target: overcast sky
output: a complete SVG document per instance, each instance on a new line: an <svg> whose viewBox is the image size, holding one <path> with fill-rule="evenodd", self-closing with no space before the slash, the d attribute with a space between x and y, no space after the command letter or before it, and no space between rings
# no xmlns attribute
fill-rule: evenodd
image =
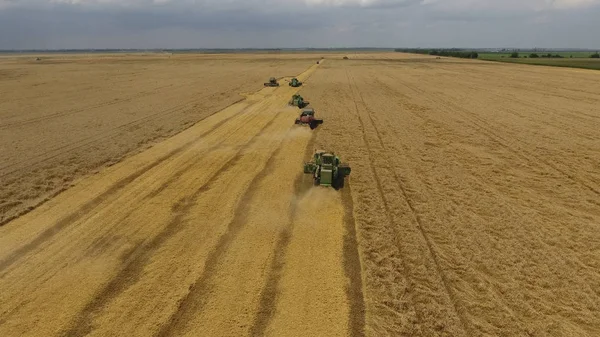
<svg viewBox="0 0 600 337"><path fill-rule="evenodd" d="M332 47L499 47L600 48L600 0L0 0L0 49L124 48L247 48Z"/></svg>

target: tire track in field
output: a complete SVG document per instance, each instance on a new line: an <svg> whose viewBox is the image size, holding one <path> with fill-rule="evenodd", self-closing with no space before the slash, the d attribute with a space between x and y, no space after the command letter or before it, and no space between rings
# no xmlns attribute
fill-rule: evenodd
<svg viewBox="0 0 600 337"><path fill-rule="evenodd" d="M44 153L39 154L21 161L16 162L0 167L0 171L11 168L11 170L0 174L0 178L5 177L21 169L23 165L30 166L38 165L72 151L85 148L99 142L110 138L120 132L126 131L127 128L135 126L145 122L164 117L185 109L185 107L191 105L199 99L195 98L187 102L180 104L168 109L157 112L118 126L100 135L96 135L81 139L75 144L68 144L51 149ZM245 99L241 98L234 102L220 111L221 111L244 100ZM196 121L196 123L213 115L214 113ZM49 156L48 153L57 152ZM183 128L182 131L188 128Z"/></svg>
<svg viewBox="0 0 600 337"><path fill-rule="evenodd" d="M201 194L211 188L213 181L237 163L242 156L245 150L253 146L264 130L273 124L279 113L278 113L254 135L251 140L238 150L234 156L223 164L210 178L189 197L184 197L178 200L173 207L172 210L175 215L162 231L158 234L147 244L140 243L124 254L123 259L124 266L119 270L121 270L80 313L72 324L72 328L65 331L62 335L67 336L83 336L92 332L92 325L95 313L102 309L106 304L118 296L132 285L136 283L146 264L154 253L164 242L177 233L183 220L190 210L195 204ZM240 220L243 214L239 214Z"/></svg>
<svg viewBox="0 0 600 337"><path fill-rule="evenodd" d="M156 189L150 192L143 200L144 201L151 199L161 193L173 183L179 179L182 174L189 170L189 168L194 166L197 162L202 160L202 155L205 153L209 153L221 147L223 143L229 139L253 121L260 118L259 114L254 114L239 122L241 124L236 128L230 131L226 136L222 138L215 144L206 149L203 149L197 156L193 157L172 174L170 178L166 182ZM240 116L247 112L251 107L258 106L258 104L254 104L249 106L237 113L218 125L215 129L216 130L234 117ZM277 115L274 115L270 122L274 121ZM263 127L256 135L259 135L264 129ZM243 145L238 145L238 150L245 146ZM199 137L200 138L204 138L209 132Z"/></svg>
<svg viewBox="0 0 600 337"><path fill-rule="evenodd" d="M30 212L34 209L40 206L49 200L63 192L69 188L63 188L41 202L37 204L31 209L26 210L20 213L13 216L0 221L0 226L1 226L13 220ZM244 100L242 99L233 103L227 107L222 110L224 110ZM227 122L230 119L231 119L237 116L232 116L225 120L224 119L223 123ZM199 137L204 137L212 132L207 132ZM244 111L240 111L237 115L243 114L242 113L249 108L244 109ZM204 119L211 117L213 115L209 115L202 119ZM214 127L214 129L218 129L219 125ZM63 153L58 153L55 157L60 155ZM191 143L195 142L192 139ZM4 175L10 174L10 172L6 174ZM0 268L0 272L1 270L3 268ZM193 125L189 126L192 127Z"/></svg>
<svg viewBox="0 0 600 337"><path fill-rule="evenodd" d="M107 101L80 108L81 109L70 109L61 111L51 114L17 121L0 125L0 130L15 126L19 126L29 124L46 120L78 113L93 109L100 108L131 101L135 99L155 94L162 89L173 87L173 92L183 88L193 87L204 82L201 80L198 81L190 81L176 86L176 85L172 83L167 85L159 86L152 88L152 89L135 93L126 98L117 99L112 101ZM215 92L211 95L218 95L223 94L223 92ZM236 87L234 90L228 92L237 92L240 87ZM189 103L197 102L197 97L191 101ZM23 98L22 100L26 100L29 98ZM204 100L208 97L202 97ZM258 67L257 65L253 69ZM235 102L231 104L237 103Z"/></svg>
<svg viewBox="0 0 600 337"><path fill-rule="evenodd" d="M540 162L564 176L573 182L589 190L597 195L600 195L600 189L593 186L587 181L568 172L562 169L545 159L523 148L515 149L514 146L511 146L509 141L495 132L493 127L483 118L462 108L454 103L447 101L438 101L438 103L445 105L450 105L454 111L459 113L466 117L464 121L469 121L476 129L486 136L493 142L499 145L520 158L531 164L530 166L539 166ZM526 144L515 137L512 141L522 144Z"/></svg>
<svg viewBox="0 0 600 337"><path fill-rule="evenodd" d="M105 191L87 202L69 215L61 219L51 227L45 230L34 239L25 245L17 249L6 258L0 261L0 273L16 262L23 256L30 252L43 243L57 234L62 230L93 211L96 207L106 200L109 199L138 178L155 168L169 159L191 148L198 140L203 138L210 134L232 119L239 116L245 112L245 109L220 121L208 130L204 132L197 137L189 141L146 166L126 177L118 181ZM6 219L8 220L0 224L2 225L14 219Z"/></svg>
<svg viewBox="0 0 600 337"><path fill-rule="evenodd" d="M155 91L166 88L172 86L172 84L166 85L157 87L150 90L140 92L133 95L127 98L119 99L101 103L95 104L78 109L71 109L54 113L47 115L17 121L0 125L0 130L9 128L14 127L21 126L44 121L49 120L55 118L66 116L79 113L98 108L106 107L117 104L131 101L134 99L157 93Z"/></svg>
<svg viewBox="0 0 600 337"><path fill-rule="evenodd" d="M203 160L203 155L219 148L229 139L234 135L247 126L253 121L260 118L260 116L256 114L252 114L239 121L240 125L236 128L228 132L227 136L223 137L215 144L199 152L198 155L194 156L182 163L176 171L172 172L169 178L160 186L149 192L139 203L140 205L132 209L117 221L115 221L115 226L123 222L130 218L144 203L148 202L171 186L174 183L186 172ZM223 123L219 123L219 127L226 124L227 122L235 117L243 115L246 111L256 105L251 105L234 115ZM236 149L236 153L243 153L243 144L232 148ZM98 242L106 238L103 237L95 241ZM204 138L209 132L207 132L200 138ZM261 132L262 130L255 134L257 137ZM277 117L274 115L273 120ZM86 257L82 256L82 260Z"/></svg>
<svg viewBox="0 0 600 337"><path fill-rule="evenodd" d="M527 153L527 151L519 149L518 145L514 148L510 145L508 138L513 139L508 136L498 136L497 130L492 127L488 122L478 116L474 116L477 120L481 121L483 125L479 125L476 121L471 120L466 126L469 133L474 132L480 135L485 135L493 144L498 145L498 149L504 149L504 157L516 159L520 163L530 168L535 167L543 168L543 164L538 163L534 164L535 161L523 157L523 153ZM398 105L404 108L418 120L430 123L439 128L445 132L449 132L455 136L457 135L446 125L437 120L429 119L412 110L410 104L397 99L398 95L408 100L408 97L391 89L394 87L381 83L386 89L386 97L395 97ZM497 310L499 315L504 311L514 319L524 314L527 311L506 300L502 288L496 285L493 288L487 289L489 298L498 298L503 300L506 307L499 306ZM470 176L481 186L486 186L490 188L483 177L479 176L474 172L472 167L467 167L459 161L453 164L460 166L464 170L474 175ZM461 117L470 115L461 112L458 105L450 104L451 115L458 116L461 123L470 119ZM498 198L497 202L502 204L506 207L511 208L502 200ZM458 269L462 270L466 266L454 265L454 269ZM495 282L491 279L486 279L491 285ZM523 163L517 159L523 159ZM560 179L561 175L555 176ZM499 139L493 137L497 135ZM487 304L491 306L496 304ZM438 133L436 137L440 137ZM543 171L548 173L548 170ZM477 326L472 329L477 329ZM484 278L483 276L478 276Z"/></svg>
<svg viewBox="0 0 600 337"><path fill-rule="evenodd" d="M362 119L359 115L359 108L355 99L354 101L355 112L360 125L362 138L367 150L367 157L371 173L376 182L377 191L383 203L386 218L388 223L388 227L393 228L393 221L388 203L384 196L381 180L376 173L375 169L371 163L373 163L372 152L370 145L367 138L364 123ZM350 91L354 97L356 97L354 92L348 71L346 70L347 83ZM401 267L405 275L408 270L404 256L401 259ZM402 257L402 251L396 242L396 252ZM412 297L412 292L408 292L408 295L411 302L414 303L414 299ZM415 286L410 283L411 288Z"/></svg>
<svg viewBox="0 0 600 337"><path fill-rule="evenodd" d="M594 186L587 181L562 169L545 159L523 148L516 149L504 138L498 135L490 124L478 115L471 113L452 102L433 98L429 98L428 101L436 103L440 106L450 106L454 112L462 115L466 118L461 119L462 122L469 123L478 131L482 131L481 134L484 135L493 142L499 145L515 155L529 163L531 167L539 167L541 163L559 173L576 184L589 190L595 194L600 196L600 189ZM420 89L404 85L408 88L420 94L421 96L428 97L427 93ZM516 137L512 141L527 145Z"/></svg>
<svg viewBox="0 0 600 337"><path fill-rule="evenodd" d="M294 226L294 221L297 211L297 202L293 202L288 210L289 218L288 222L279 234L273 255L274 254L264 286L261 292L258 309L250 330L250 336L263 336L269 324L275 313L275 308L278 298L279 286L284 267L287 249L291 240ZM306 192L302 186L302 174L298 174L294 182L294 187L295 195L300 199ZM309 150L305 150L305 155L308 151Z"/></svg>
<svg viewBox="0 0 600 337"><path fill-rule="evenodd" d="M513 153L533 166L537 163L542 163L559 173L573 182L589 190L600 197L600 190L590 184L585 180L562 169L547 160L542 158L523 148L518 150L511 146L507 140L496 133L488 123L480 117L469 113L462 113L468 117L479 120L479 124L471 119L471 124L475 126L476 129L485 131L481 133L486 135L490 140ZM515 137L516 142L523 143ZM533 157L536 160L532 160Z"/></svg>
<svg viewBox="0 0 600 337"><path fill-rule="evenodd" d="M216 165L211 165L210 171L202 175L202 179L200 182L193 172L193 171L186 174L189 180L194 180L197 182L185 189L186 198L177 199L177 196L181 197L182 193L177 192L173 188L173 195L175 200L168 200L167 205L171 205L171 203L177 201L172 210L173 214L170 214L168 207L164 212L160 212L162 220L158 223L154 223L151 229L147 234L143 233L139 235L140 229L133 228L138 238L132 242L136 247L129 249L120 249L107 259L108 265L106 266L110 272L109 275L106 275L101 282L93 281L93 276L90 280L90 286L80 287L86 292L85 297L81 297L77 303L72 302L73 305L70 313L64 314L53 323L49 324L54 326L58 332L70 335L77 335L84 334L89 331L93 333L100 332L94 330L96 324L100 324L106 316L110 317L112 313L109 309L116 305L123 298L130 296L130 291L134 291L142 282L137 283L137 279L143 277L143 281L146 282L146 269L152 267L148 264L154 261L154 258L158 256L156 251L165 247L167 243L170 244L175 241L171 238L183 229L188 229L194 225L189 222L193 215L188 214L194 205L204 201L206 194L204 192L214 187L215 191L220 187L213 185L202 186L198 189L195 189L209 177L206 176L217 169L221 162L220 160ZM188 164L189 160L188 154L193 155L197 154L195 148L185 147L189 150L186 154L174 158L172 157L164 159L167 163L162 164L153 162L157 159L155 158L169 152L173 147L168 146L159 148L158 154L154 151L143 157L143 161L134 160L134 165L129 165L127 171L118 171L117 179L114 178L108 181L110 183L100 187L100 192L108 188L113 188L112 183L118 179L122 179L127 174L131 175L133 171L138 169L139 165L151 163L155 164L156 171L144 176L138 180L131 178L134 184L130 184L130 187L125 187L126 191L113 196L111 200L109 195L108 197L109 201L100 202L101 205L89 211L88 213L94 213L93 216L99 219L98 225L102 225L102 216L96 212L100 209L104 212L114 208L121 214L113 214L110 219L111 222L118 222L117 217L129 211L128 206L109 207L110 203L118 202L112 206L118 206L119 199L125 201L126 195L133 195L143 191L142 195L138 195L135 199L142 199L146 193L145 189L156 189L160 183L169 180L171 171L177 170L182 171L178 165L180 163ZM35 280L44 283L49 275L55 272L68 272L73 259L77 260L79 256L68 257L63 254L63 258L67 257L65 260L62 259L52 258L52 262L56 262L60 263L63 270L59 271L51 266L47 268L38 256L31 254L41 261L37 267L30 268L30 271L41 276ZM243 176L244 184L241 191L239 187L235 190L241 194L237 194L235 200L229 200L235 204L232 205L236 211L240 200L237 197L242 194L246 193L247 184L253 180L258 173L263 173L260 166L252 170L252 174ZM277 141L268 141L268 151L263 150L262 142L248 151L257 149L263 152L259 155L268 162L269 155L273 155L273 150L277 150ZM86 241L92 242L99 234L103 236L101 232L110 232L110 228L103 228L95 234L87 234L79 228L75 227L75 229L68 231L68 236L72 237L76 229L86 236ZM220 155L226 161L236 150L239 153L244 153L245 146L238 149L237 143L227 147L226 156ZM252 122L259 125L252 127L252 130L259 129L272 115L270 110L267 114L261 112L260 123ZM193 131L192 134L176 142L173 145L180 147L191 138L196 138ZM281 124L286 122L280 116L277 120L277 132L286 130L287 126ZM47 298L56 298L57 293L46 288L39 291L44 295L48 295ZM57 244L60 237L56 237L57 242L52 242L53 251L58 250L61 254L67 250ZM62 214L56 212L53 218L68 215L72 210L67 208L60 210ZM237 164L238 167L232 168L231 170L223 169L228 172L227 178L234 178L235 173L241 164ZM271 126L270 130L263 130L258 131L257 135L270 137L270 131L276 129ZM71 244L77 251L81 251L85 254L87 245L84 244L83 248L80 244ZM94 246L97 244L104 249L106 240L93 241ZM236 122L219 128L222 130L231 128L238 125ZM40 322L31 316L31 324L39 326ZM221 117L212 120L208 127L212 127L216 122L221 120ZM79 219L78 225L83 221L87 221L85 213ZM266 107L271 107L276 100L271 98ZM11 272L22 272L23 265L19 264L20 269L11 270ZM89 198L94 198L93 192L91 196L86 194L82 203ZM31 314L36 310L35 306L30 304L27 309L32 309ZM239 109L235 109L229 112L227 116L236 113L238 113ZM242 160L245 163L249 161L247 153ZM58 282L64 282L68 284L76 283L62 279ZM34 249L35 254L41 253L46 244L36 252ZM221 133L211 136L211 139L217 139ZM155 176L161 178L157 181L149 181ZM13 302L18 305L20 300L17 296ZM8 326L16 331L21 328L16 326ZM42 273L38 272L40 267L48 270ZM251 137L245 137L242 144L249 143L246 139ZM125 230L119 233L127 235L129 231ZM67 235L65 231L61 231L63 238ZM205 131L207 127L201 127L201 132ZM228 223L222 223L223 227L227 227ZM198 144L202 145L203 140L199 140ZM138 225L143 226L143 223L135 224L136 228ZM120 281L113 278L116 274ZM12 283L18 285L18 279ZM21 314L26 311L24 309L17 314ZM263 102L264 98L262 96L259 102ZM287 93L288 89L283 91L276 91ZM249 132L245 132L249 136L253 135ZM139 221L148 217L140 217ZM39 298L36 289L35 296ZM75 324L71 324L73 319L75 319ZM265 161L261 160L261 167ZM240 243L238 239L234 244ZM219 241L219 236L214 239ZM108 285L107 289L103 290L106 285ZM216 269L221 271L220 266ZM237 159L242 158L240 154ZM10 274L12 280L14 275ZM133 326L138 324L132 322ZM162 229L166 224L167 228ZM104 293L97 293L102 290ZM170 314L170 311L163 314ZM277 100L282 96L275 94L279 97ZM209 145L215 141L210 141ZM256 205L253 201L251 205ZM90 220L93 215L89 215ZM253 110L257 107L255 104ZM14 287L18 289L23 287ZM65 323L61 320L67 320ZM15 322L9 322L10 325ZM158 193L162 193L159 189ZM213 248L209 246L207 249ZM34 289L32 286L28 288ZM126 294L122 293L126 290ZM170 300L178 300L176 298ZM79 318L75 316L79 314ZM159 321L163 321L162 317ZM131 218L136 220L136 217ZM176 304L171 302L171 305ZM195 200L202 200L197 202ZM123 254L120 253L125 250ZM269 124L264 127L268 127Z"/></svg>
<svg viewBox="0 0 600 337"><path fill-rule="evenodd" d="M192 315L202 313L208 301L207 294L212 291L215 278L223 259L238 236L243 229L246 222L246 216L254 203L255 196L259 191L259 187L263 182L276 168L276 162L282 151L289 134L293 127L293 123L286 131L275 150L266 158L267 164L260 173L252 179L249 186L242 196L234 213L234 217L227 227L226 233L221 236L206 260L203 273L190 288L188 294L180 300L178 308L160 330L158 336L170 335L179 332L186 328L186 322L192 321ZM263 291L259 297L259 306L258 313L255 317L254 323L250 323L252 331L264 330L272 314L272 308L267 308L271 302L275 305L275 295L272 291L276 291L278 282L283 264L284 251L291 238L291 217L288 224L276 238L276 252L271 264ZM305 81L310 77L311 71L315 69L314 64L310 69L299 76Z"/></svg>
<svg viewBox="0 0 600 337"><path fill-rule="evenodd" d="M437 275L439 276L445 291L453 307L455 314L459 319L464 330L468 335L472 335L472 330L468 322L466 315L462 309L463 306L451 287L447 276L441 267L438 256L428 235L424 229L423 222L418 212L414 206L407 192L405 187L395 170L388 167L388 171L390 171L395 182L400 191L406 204L411 211L413 222L425 243L429 253L435 265ZM354 79L346 72L349 83L354 85L354 97L357 97L365 108L371 125L374 130L380 146L383 151L388 152L380 133L372 117L372 113L365 102L361 93ZM381 182L374 168L373 173L376 179L380 193L382 197L388 218L392 225L394 222L392 216L381 186ZM358 106L355 99L355 104L358 118L360 122L363 134L363 138L369 151L369 160L371 160L371 155L372 149L365 134L364 122L360 115ZM409 270L403 260L405 270ZM411 287L415 287L412 281L410 281ZM422 320L423 316L418 318Z"/></svg>
<svg viewBox="0 0 600 337"><path fill-rule="evenodd" d="M288 210L289 218L288 222L279 234L269 272L264 286L261 292L258 309L254 320L250 329L250 335L255 336L263 336L275 313L275 309L278 298L279 286L283 271L287 251L291 238L294 227L294 219L297 213L298 206L297 202L293 202ZM299 199L309 190L303 186L303 174L298 174L294 181L294 195ZM304 158L310 156L310 149L313 148L316 136L316 130L312 135L304 151Z"/></svg>
<svg viewBox="0 0 600 337"><path fill-rule="evenodd" d="M286 256L287 248L292 238L292 234L294 226L294 221L297 211L297 202L293 202L289 210L289 221L279 234L273 255L274 254L265 283L260 295L259 306L250 330L250 336L263 336L275 313L275 307L278 299L279 285L282 277ZM295 180L295 194L298 198L302 197L301 187L302 175L299 174Z"/></svg>
<svg viewBox="0 0 600 337"><path fill-rule="evenodd" d="M551 162L523 148L516 149L514 146L509 145L511 142L496 133L491 125L481 117L473 113L470 113L453 103L446 101L438 101L438 105L450 105L455 113L468 117L460 121L469 121L473 129L480 132L479 134L483 135L493 142L519 158L529 163L529 167L540 167L540 163L544 164L562 175L574 183L583 187L600 196L600 190L592 185L587 181L560 168ZM440 127L450 130L442 124L430 119L427 119L428 122L434 123ZM414 116L422 120L426 120L419 115L408 109ZM513 138L513 142L519 143L528 145L517 138ZM388 86L382 83L385 86L390 90ZM401 103L404 107L406 105ZM434 102L434 100L429 100Z"/></svg>
<svg viewBox="0 0 600 337"><path fill-rule="evenodd" d="M77 144L70 143L50 149L45 152L29 158L0 167L0 171L10 168L14 168L1 174L0 177L4 177L22 168L17 165L26 164L29 166L34 166L55 158L67 152L83 148L93 144L98 141L104 140L113 137L115 133L117 133L128 127L134 126L139 122L143 122L147 120L152 120L152 117L162 117L163 114L170 114L187 105L185 102L172 108L134 120L125 124L120 125L102 134L90 136L79 140ZM47 154L57 152L57 153L49 155ZM40 159L37 161L33 160Z"/></svg>
<svg viewBox="0 0 600 337"><path fill-rule="evenodd" d="M365 336L366 316L365 293L363 275L364 275L361 254L359 248L356 223L354 216L354 203L352 198L351 185L347 182L342 190L342 201L344 205L344 221L345 230L343 246L344 272L348 280L346 287L346 291L350 306L348 321L348 331L352 337ZM317 128L306 149L305 158L312 159L312 151L315 147L315 141L322 129ZM302 192L299 193L306 193L302 186L296 188Z"/></svg>
<svg viewBox="0 0 600 337"><path fill-rule="evenodd" d="M353 215L354 211L354 207L350 184L346 184L342 193L342 199L345 206L345 212L344 219L345 231L343 247L344 251L344 271L348 280L346 288L347 296L350 302L350 307L348 325L348 329L350 336L355 337L365 336L365 324L366 324L363 282L362 273L363 268L362 265L357 236L356 223Z"/></svg>
<svg viewBox="0 0 600 337"><path fill-rule="evenodd" d="M447 132L453 134L456 138L457 136L452 133L452 129L448 128L444 123L441 123L434 119L424 117L420 114L414 111L415 106L421 109L427 109L426 107L409 103L403 100L399 99L393 102L403 109L421 122L425 124L433 124L437 128L445 130ZM407 100L410 98L403 94L396 91L391 87L385 83L377 80L378 85L382 86L387 92L389 97L397 97L399 96ZM483 178L473 173L472 177L478 181L481 186L486 186L486 188L494 188L485 182ZM466 171L472 172L472 168L469 168L460 162L457 161L453 164L458 165ZM408 151L410 149L404 144L399 144L404 150ZM432 135L428 134L426 135L430 137L435 137ZM449 139L444 138L444 140L449 141ZM442 137L438 135L434 136Z"/></svg>
<svg viewBox="0 0 600 337"><path fill-rule="evenodd" d="M362 283L362 270L357 241L350 188L347 184L343 194L344 205L351 205L344 207L344 217L343 221L345 231L343 241L343 257L344 273L347 279L345 286L347 298L349 302L348 325L347 330L350 336L364 336L365 318L365 310ZM251 336L264 336L275 315L279 301L281 297L280 288L290 243L293 237L293 233L299 213L298 202L293 202L288 212L289 220L278 236L268 274L260 296L259 305L254 320L249 331ZM294 194L299 201L312 188L312 184L308 185L304 182L304 174L298 173L294 182ZM313 131L304 152L303 159L312 159L312 152L319 129Z"/></svg>
<svg viewBox="0 0 600 337"><path fill-rule="evenodd" d="M214 275L224 255L243 227L245 222L245 218L251 206L250 202L255 194L260 183L274 168L274 160L281 151L282 139L275 150L268 158L267 162L264 168L253 178L239 201L233 218L228 225L225 233L221 235L217 243L208 256L206 260L203 273L190 288L189 292L180 300L177 308L170 318L166 321L158 332L157 336L170 336L175 335L184 328L190 316L204 309L207 297L211 289L211 285L214 281ZM290 128L286 133L286 136L289 132Z"/></svg>
<svg viewBox="0 0 600 337"><path fill-rule="evenodd" d="M415 221L416 226L425 242L435 264L436 270L442 281L445 289L464 328L470 335L473 335L465 315L460 309L459 300L458 298L450 286L447 276L443 271L439 262L439 258L428 235L424 229L423 222L418 212L414 206L409 195L408 194L406 188L394 169L388 168L393 173L393 177L403 196L405 201L411 212ZM387 149L384 143L379 130L376 125L372 117L373 113L365 102L361 93L353 78L354 85L361 101L367 112L370 122L374 129L381 148L387 152Z"/></svg>

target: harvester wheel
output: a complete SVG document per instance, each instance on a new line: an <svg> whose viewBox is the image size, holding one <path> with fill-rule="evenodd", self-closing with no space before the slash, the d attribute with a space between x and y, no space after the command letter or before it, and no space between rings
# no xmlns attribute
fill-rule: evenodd
<svg viewBox="0 0 600 337"><path fill-rule="evenodd" d="M338 174L337 178L333 181L333 183L332 187L336 190L338 190L344 187L345 180L344 179L344 175Z"/></svg>

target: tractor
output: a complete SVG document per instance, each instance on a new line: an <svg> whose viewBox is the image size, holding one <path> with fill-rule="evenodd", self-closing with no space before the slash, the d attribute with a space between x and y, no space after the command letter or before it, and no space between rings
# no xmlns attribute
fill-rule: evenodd
<svg viewBox="0 0 600 337"><path fill-rule="evenodd" d="M322 186L338 188L342 187L344 183L344 177L351 173L351 169L348 164L340 163L340 159L333 152L329 152L322 150L315 150L313 161L304 163L304 174L313 174L314 184L318 186Z"/></svg>
<svg viewBox="0 0 600 337"><path fill-rule="evenodd" d="M294 94L288 104L292 106L296 106L301 109L305 107L310 103L306 101L305 102L302 96L298 94Z"/></svg>
<svg viewBox="0 0 600 337"><path fill-rule="evenodd" d="M264 84L265 87L278 87L279 85L276 78L272 77L269 80L269 82L265 83Z"/></svg>
<svg viewBox="0 0 600 337"><path fill-rule="evenodd" d="M289 82L289 86L294 87L300 87L302 85L302 81L301 83L297 78L291 78L293 79Z"/></svg>
<svg viewBox="0 0 600 337"><path fill-rule="evenodd" d="M304 125L306 125L310 126L311 130L314 129L319 125L323 123L323 119L316 119L314 116L315 112L314 109L310 108L306 108L301 111L301 112L300 116L295 120L295 124Z"/></svg>

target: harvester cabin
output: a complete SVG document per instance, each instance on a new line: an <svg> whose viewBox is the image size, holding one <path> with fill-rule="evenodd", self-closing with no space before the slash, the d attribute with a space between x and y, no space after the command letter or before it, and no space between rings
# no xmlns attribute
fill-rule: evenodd
<svg viewBox="0 0 600 337"><path fill-rule="evenodd" d="M331 154L324 154L322 157L322 164L325 165L333 165L333 155Z"/></svg>
<svg viewBox="0 0 600 337"><path fill-rule="evenodd" d="M314 109L310 108L307 108L302 110L301 116L314 116Z"/></svg>

